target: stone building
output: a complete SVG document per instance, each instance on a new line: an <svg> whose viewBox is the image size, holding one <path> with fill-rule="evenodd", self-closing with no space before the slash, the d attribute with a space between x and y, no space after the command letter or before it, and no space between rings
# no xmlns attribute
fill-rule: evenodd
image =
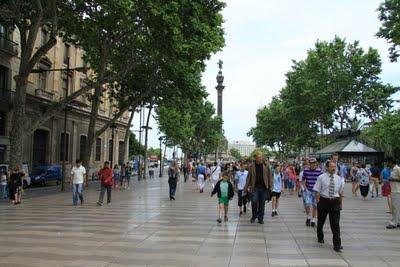
<svg viewBox="0 0 400 267"><path fill-rule="evenodd" d="M68 109L67 130L67 150L65 154L63 147L64 112L58 114L42 125L32 134L24 140L23 147L24 162L28 163L30 168L42 164L60 164L66 153L68 164L74 163L76 159L81 158L86 145L90 111L90 103L85 95L75 99ZM18 30L10 31L0 25L0 163L8 162L10 153L9 146L9 138L11 126L11 100L14 95L15 87L15 82L13 78L18 72L20 58L19 35ZM65 97L68 82L69 94L85 86L86 73L72 70L69 76L63 71L46 71L38 73L32 73L29 77L26 112L29 117L33 117L53 103ZM107 160L111 160L112 153L114 163L127 161L128 144L124 144L125 129L129 120L129 114L125 113L118 121L113 144L111 138L111 128L103 133L96 141L92 153L91 166L96 168ZM71 68L86 66L82 59L83 51L75 46L64 43L60 38L57 43L47 54L34 69L46 70L55 69L66 69L68 60ZM113 116L113 109L110 101L106 100L100 105L97 127L101 127ZM48 37L46 30L42 29L39 34L35 48L46 42ZM122 156L123 146L126 146L126 153Z"/></svg>

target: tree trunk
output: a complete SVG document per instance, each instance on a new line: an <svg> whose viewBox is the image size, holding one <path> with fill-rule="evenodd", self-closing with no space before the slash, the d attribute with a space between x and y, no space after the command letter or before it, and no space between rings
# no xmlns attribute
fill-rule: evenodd
<svg viewBox="0 0 400 267"><path fill-rule="evenodd" d="M124 141L123 152L122 152L126 160L127 156L129 159L129 155L127 155L127 152L129 153L129 151L125 151L127 150L126 149L129 139L131 125L133 120L136 107L137 106L132 106L132 112L131 112L129 121L125 131Z"/></svg>
<svg viewBox="0 0 400 267"><path fill-rule="evenodd" d="M145 139L144 156L143 162L144 164L144 168L143 179L146 179L146 174L148 169L147 162L147 158L148 140L148 130L150 118L153 106L150 104L147 118L145 132Z"/></svg>
<svg viewBox="0 0 400 267"><path fill-rule="evenodd" d="M18 75L15 77L16 85L16 93L15 98L13 102L13 111L11 125L11 131L9 135L10 141L10 167L13 168L13 166L21 164L23 160L22 156L24 133L24 129L26 121L26 92L28 80L27 81L28 77L22 77Z"/></svg>
<svg viewBox="0 0 400 267"><path fill-rule="evenodd" d="M88 131L87 139L87 143L84 154L83 159L83 163L89 173L90 170L90 160L92 153L93 146L95 142L96 138L96 125L101 98L102 97L103 87L101 83L96 85L94 93L92 97L92 103ZM103 46L101 48L101 62L98 74L98 80L103 80L105 75L106 67L106 60L107 56ZM106 141L107 140L103 140L102 148L103 147Z"/></svg>

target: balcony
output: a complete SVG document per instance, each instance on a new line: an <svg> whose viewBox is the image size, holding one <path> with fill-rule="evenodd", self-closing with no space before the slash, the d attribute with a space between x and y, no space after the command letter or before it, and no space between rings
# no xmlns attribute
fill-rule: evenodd
<svg viewBox="0 0 400 267"><path fill-rule="evenodd" d="M103 116L106 116L106 110L103 108L99 108L98 113Z"/></svg>
<svg viewBox="0 0 400 267"><path fill-rule="evenodd" d="M52 101L54 100L55 94L52 92L47 91L43 89L36 89L35 92L35 96L36 96L43 99L47 100Z"/></svg>
<svg viewBox="0 0 400 267"><path fill-rule="evenodd" d="M4 36L0 35L0 51L2 51L11 56L18 56L18 44L8 39Z"/></svg>

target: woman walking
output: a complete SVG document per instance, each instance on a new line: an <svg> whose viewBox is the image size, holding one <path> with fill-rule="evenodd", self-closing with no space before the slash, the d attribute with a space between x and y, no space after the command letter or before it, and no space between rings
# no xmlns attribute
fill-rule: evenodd
<svg viewBox="0 0 400 267"><path fill-rule="evenodd" d="M357 192L359 188L359 182L357 174L358 170L357 164L354 162L350 171L350 173L352 184L352 192L353 196L357 197Z"/></svg>
<svg viewBox="0 0 400 267"><path fill-rule="evenodd" d="M171 165L168 170L168 174L169 178L168 180L169 186L169 192L170 200L175 200L175 196L177 184L180 174L179 166L178 166L177 162L174 161Z"/></svg>
<svg viewBox="0 0 400 267"><path fill-rule="evenodd" d="M114 189L119 189L120 177L121 177L120 174L120 169L118 165L119 164L115 164L113 172L114 176Z"/></svg>
<svg viewBox="0 0 400 267"><path fill-rule="evenodd" d="M366 166L363 162L358 169L357 174L357 178L358 176L360 191L362 196L364 200L367 200L367 196L369 191L370 177L366 169L365 170Z"/></svg>
<svg viewBox="0 0 400 267"><path fill-rule="evenodd" d="M16 165L13 170L13 171L10 176L10 199L13 204L17 205L21 203L22 192L23 178L25 176L24 172L21 171L19 166L17 165Z"/></svg>

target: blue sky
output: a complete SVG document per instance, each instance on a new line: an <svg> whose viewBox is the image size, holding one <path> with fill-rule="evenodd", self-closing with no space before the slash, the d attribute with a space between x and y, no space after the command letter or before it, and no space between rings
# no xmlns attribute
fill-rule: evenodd
<svg viewBox="0 0 400 267"><path fill-rule="evenodd" d="M226 46L209 60L202 80L209 93L209 99L216 107L217 97L215 88L218 69L217 63L220 58L224 61L224 69L225 83L223 111L225 134L229 140L252 140L245 135L256 122L255 117L258 108L269 103L273 96L278 94L285 83L285 73L290 69L292 59L299 60L305 58L308 49L312 48L316 40L331 40L337 35L349 41L359 40L361 46L366 49L371 46L379 50L383 64L382 81L400 86L400 63L390 63L388 57L388 45L386 41L375 37L380 25L376 10L382 0L245 0L226 0L227 6L223 13L225 21L224 25L226 33ZM158 146L158 132L156 123L153 119L152 124L153 129L149 141L151 146ZM137 119L133 128L138 129Z"/></svg>

